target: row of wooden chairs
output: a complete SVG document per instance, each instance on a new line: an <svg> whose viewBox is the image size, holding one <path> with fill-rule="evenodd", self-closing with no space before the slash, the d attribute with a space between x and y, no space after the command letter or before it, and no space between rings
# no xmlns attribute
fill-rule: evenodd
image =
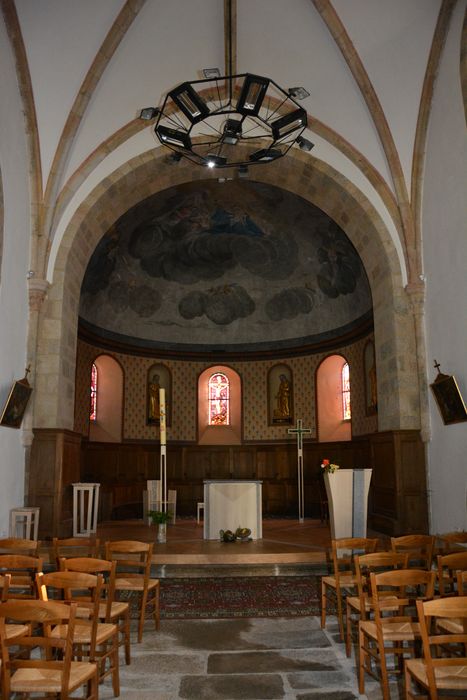
<svg viewBox="0 0 467 700"><path fill-rule="evenodd" d="M321 625L325 628L328 597L332 597L336 603L341 641L345 639L347 655L351 654L353 631L358 627L358 646L359 650L358 671L360 692L364 693L364 679L366 674L374 675L376 662L384 700L389 700L389 685L386 658L387 645L397 664L395 669L402 672L404 657L420 645L422 624L413 618L416 608L421 615L420 606L434 597L435 592L445 600L447 596L456 596L455 600L467 593L467 550L458 551L458 545L449 547L450 554L437 554L436 569L432 568L435 537L413 535L400 538L392 538L390 552L377 552L378 540L366 538L348 538L332 541L333 574L322 577L322 606ZM454 687L467 689L467 658L448 663L449 669L442 672L444 686L454 682ZM406 675L423 687L426 679L432 682L435 677L439 680L440 672L428 671L425 662L415 658L413 665L408 665ZM467 619L462 624L457 620L444 631L450 636L448 644L458 649L464 633L463 657L467 657ZM425 622L426 638L430 637L430 620ZM406 690L407 698L412 697L409 682ZM438 668L434 660L430 668ZM346 610L344 631L344 602ZM467 600L464 596L461 608ZM450 604L457 610L456 604Z"/></svg>
<svg viewBox="0 0 467 700"><path fill-rule="evenodd" d="M150 578L153 544L134 541L106 542L104 549L104 558L99 558L100 549L98 540L71 539L54 540L50 560L56 571L44 570L43 558L26 554L0 554L0 584L2 592L2 601L22 603L51 602L64 601L70 605L78 603L78 619L73 622L74 632L73 641L75 653L81 657L85 648L87 658L97 665L98 680L103 681L107 676L111 676L114 695L119 696L118 649L123 645L127 664L131 663L130 642L130 602L117 599L123 592L135 594L139 604L138 641L142 640L145 617L148 611L152 616L157 630L160 624L160 580ZM64 637L68 629L67 625L57 623L53 628L48 627L48 635L54 636L58 634ZM9 665L7 648L10 641L4 633L4 670L17 667ZM3 602L0 606L0 619L3 611ZM86 556L65 556L71 554L82 554ZM5 629L10 630L10 637L12 628L10 623Z"/></svg>

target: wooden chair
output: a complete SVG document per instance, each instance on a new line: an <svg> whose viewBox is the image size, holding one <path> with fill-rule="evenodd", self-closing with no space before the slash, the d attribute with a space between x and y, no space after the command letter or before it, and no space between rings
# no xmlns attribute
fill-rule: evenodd
<svg viewBox="0 0 467 700"><path fill-rule="evenodd" d="M321 577L321 626L324 630L326 625L327 605L328 600L336 601L340 638L344 642L343 599L349 592L356 591L357 581L354 569L354 555L373 552L377 549L378 539L358 538L343 538L332 540L332 556L333 574Z"/></svg>
<svg viewBox="0 0 467 700"><path fill-rule="evenodd" d="M16 538L11 537L0 539L0 553L19 554L31 556L37 556L38 552L39 542L36 540Z"/></svg>
<svg viewBox="0 0 467 700"><path fill-rule="evenodd" d="M467 596L467 570L462 571L457 571L457 591L458 595L463 596Z"/></svg>
<svg viewBox="0 0 467 700"><path fill-rule="evenodd" d="M466 551L467 545L467 533L464 530L435 535L438 551L437 553L442 555L460 551Z"/></svg>
<svg viewBox="0 0 467 700"><path fill-rule="evenodd" d="M35 584L35 578L37 573L42 571L43 567L43 562L41 558L32 556L16 554L4 554L0 556L0 575L10 574L10 578L8 590L8 598L23 599L32 599L37 598L37 592Z"/></svg>
<svg viewBox="0 0 467 700"><path fill-rule="evenodd" d="M372 610L372 603L370 589L370 573L380 573L387 570L402 569L407 568L408 554L400 554L393 552L377 552L361 555L356 555L354 559L358 596L346 596L346 654L350 658L353 638L353 629L357 627L360 619L364 620L368 618Z"/></svg>
<svg viewBox="0 0 467 700"><path fill-rule="evenodd" d="M95 537L74 537L61 539L54 537L52 541L52 554L57 570L60 570L60 564L59 560L62 558L77 557L98 557L100 552L100 540Z"/></svg>
<svg viewBox="0 0 467 700"><path fill-rule="evenodd" d="M117 625L119 632L119 646L124 646L125 652L125 661L128 666L131 662L130 641L130 608L129 603L115 600L116 561L111 561L102 559L87 557L78 557L76 558L60 558L60 570L96 574L102 574L104 578L104 583L103 588L105 599L99 606L99 619L108 623L112 623Z"/></svg>
<svg viewBox="0 0 467 700"><path fill-rule="evenodd" d="M440 596L456 595L456 581L457 571L462 571L467 570L467 551L463 552L456 552L445 555L438 555L437 560L438 582L438 587Z"/></svg>
<svg viewBox="0 0 467 700"><path fill-rule="evenodd" d="M7 698L14 693L24 697L39 693L43 695L55 694L62 700L67 700L74 691L84 687L86 700L98 700L97 666L93 663L72 660L72 640L74 633L77 606L33 600L25 601L8 601L0 605L0 638L2 665L2 697ZM12 645L23 647L29 653L32 648L40 648L46 657L39 659L21 658L17 654L14 659L9 651ZM23 628L23 632L12 636L7 633L10 625L5 623L5 619L15 620ZM63 638L49 637L51 626L59 626L67 629L67 635ZM59 651L61 658L52 658L55 650Z"/></svg>
<svg viewBox="0 0 467 700"><path fill-rule="evenodd" d="M391 537L391 547L393 552L400 553L406 553L409 555L408 566L429 571L431 570L435 543L435 537L430 535L415 534L397 537Z"/></svg>
<svg viewBox="0 0 467 700"><path fill-rule="evenodd" d="M114 541L106 543L106 558L112 561L117 560L117 572L115 584L115 591L133 592L139 595L139 601L138 643L142 641L146 611L152 612L156 630L160 627L160 581L150 577L153 544L136 541L128 540L124 541Z"/></svg>
<svg viewBox="0 0 467 700"><path fill-rule="evenodd" d="M374 610L374 620L360 620L359 625L359 693L365 694L365 674L368 674L380 681L383 700L390 700L389 681L389 672L401 673L403 659L406 654L414 655L415 641L420 639L420 631L415 609L415 599L431 599L434 593L435 573L416 569L405 569L384 572L379 574L371 573L370 577L372 601ZM394 655L394 669L388 669L387 655Z"/></svg>
<svg viewBox="0 0 467 700"><path fill-rule="evenodd" d="M97 663L99 680L101 683L107 676L111 676L114 696L118 696L120 692L119 677L118 648L118 630L116 625L99 621L99 607L103 578L101 574L97 575L67 571L45 573L39 573L36 580L40 600L47 601L51 599L58 598L69 604L74 603L78 604L77 615L72 638L74 656L80 659L86 657L91 662ZM59 637L63 639L67 637L68 630L66 625L57 625L50 631L53 638Z"/></svg>
<svg viewBox="0 0 467 700"><path fill-rule="evenodd" d="M442 598L425 602L417 600L417 606L423 649L423 659L408 659L405 664L405 674L406 700L420 696L413 694L412 685L419 686L428 692L431 700L438 700L439 691L451 691L457 697L465 697L467 690L467 596L457 596L448 598ZM450 634L444 622L450 620L455 623ZM461 656L457 655L461 649Z"/></svg>

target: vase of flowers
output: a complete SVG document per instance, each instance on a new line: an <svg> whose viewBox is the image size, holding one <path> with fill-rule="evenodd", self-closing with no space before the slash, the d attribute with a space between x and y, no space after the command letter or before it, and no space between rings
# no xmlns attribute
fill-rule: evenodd
<svg viewBox="0 0 467 700"><path fill-rule="evenodd" d="M170 512L166 511L152 511L148 511L148 517L151 519L152 523L157 525L156 543L165 543L167 540L167 524L170 520L172 516Z"/></svg>
<svg viewBox="0 0 467 700"><path fill-rule="evenodd" d="M323 459L323 461L321 465L322 470L323 469L324 473L331 474L338 470L340 467L336 464L332 463L331 464L329 459Z"/></svg>

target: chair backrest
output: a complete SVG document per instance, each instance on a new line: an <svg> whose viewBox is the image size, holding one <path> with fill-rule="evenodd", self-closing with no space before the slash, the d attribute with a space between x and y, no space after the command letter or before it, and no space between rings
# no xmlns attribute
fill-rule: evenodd
<svg viewBox="0 0 467 700"><path fill-rule="evenodd" d="M465 551L467 546L467 531L456 531L454 532L444 533L436 535L435 539L438 544L439 554L447 554L458 551Z"/></svg>
<svg viewBox="0 0 467 700"><path fill-rule="evenodd" d="M106 619L110 621L111 605L115 598L115 586L116 566L117 562L108 560L89 557L78 557L74 558L60 558L60 570L84 573L88 573L96 575L101 574L103 578L101 594L105 599L107 607L106 610Z"/></svg>
<svg viewBox="0 0 467 700"><path fill-rule="evenodd" d="M452 595L456 593L456 572L467 570L467 551L462 552L456 552L445 555L438 555L437 560L439 594L443 596Z"/></svg>
<svg viewBox="0 0 467 700"><path fill-rule="evenodd" d="M457 596L448 598L441 598L430 601L416 601L417 608L429 689L429 697L433 700L438 700L437 675L436 671L455 666L450 674L442 674L443 690L454 690L458 692L467 689L467 596ZM449 675L453 684L449 686Z"/></svg>
<svg viewBox="0 0 467 700"><path fill-rule="evenodd" d="M434 571L429 572L424 569L397 569L380 573L370 573L370 582L372 599L377 627L381 630L382 624L395 623L414 620L415 615L415 602L419 599L427 600L433 598L436 575Z"/></svg>
<svg viewBox="0 0 467 700"><path fill-rule="evenodd" d="M431 535L413 534L415 535L409 535L397 537L391 537L391 547L393 552L407 552L409 555L408 567L413 566L416 568L423 568L427 570L431 570L432 564L435 541L435 537Z"/></svg>
<svg viewBox="0 0 467 700"><path fill-rule="evenodd" d="M9 589L11 578L11 574L0 575L0 583L1 593L0 602L4 602L8 599L9 595Z"/></svg>
<svg viewBox="0 0 467 700"><path fill-rule="evenodd" d="M10 688L11 670L20 664L23 669L30 666L36 669L44 669L51 668L55 671L59 671L61 676L61 696L65 697L68 689L72 657L72 642L74 631L77 608L76 604L68 605L58 602L46 602L38 600L9 600L0 605L0 639L2 663L2 673L3 697L10 698ZM9 648L13 645L28 648L39 647L44 649L47 658L51 659L53 648L62 650L61 660L14 659L10 657ZM26 625L26 631L18 640L17 636L9 642L7 638L5 620ZM55 637L50 636L51 627L58 624L67 624L67 634L65 638ZM43 693L43 686L36 689ZM31 681L31 692L35 691Z"/></svg>
<svg viewBox="0 0 467 700"><path fill-rule="evenodd" d="M134 540L123 540L119 541L108 541L105 545L106 558L110 561L116 561L117 575L122 571L126 577L143 576L148 580L150 576L151 562L153 550L153 544Z"/></svg>
<svg viewBox="0 0 467 700"><path fill-rule="evenodd" d="M74 603L78 605L78 615L81 624L88 624L90 628L90 655L94 655L96 646L97 626L99 622L99 606L103 581L101 574L97 575L85 573L66 571L39 573L36 578L36 582L39 599L45 602L58 599L68 604Z"/></svg>
<svg viewBox="0 0 467 700"><path fill-rule="evenodd" d="M18 538L4 538L0 540L0 553L13 553L36 556L38 551L39 543L37 540L24 539Z"/></svg>
<svg viewBox="0 0 467 700"><path fill-rule="evenodd" d="M10 574L8 594L8 598L25 599L36 598L35 577L37 573L42 571L43 567L43 562L41 558L22 554L2 554L0 557L0 575Z"/></svg>
<svg viewBox="0 0 467 700"><path fill-rule="evenodd" d="M378 538L353 538L345 538L333 539L331 543L332 549L332 555L334 574L338 586L341 575L348 573L355 574L354 559L355 555L375 552L378 545Z"/></svg>
<svg viewBox="0 0 467 700"><path fill-rule="evenodd" d="M467 570L462 571L457 571L457 591L458 595L463 596L467 596Z"/></svg>
<svg viewBox="0 0 467 700"><path fill-rule="evenodd" d="M54 537L52 542L53 556L57 569L59 569L59 558L78 557L97 557L100 549L100 540L95 537L79 537L63 538L61 539Z"/></svg>
<svg viewBox="0 0 467 700"><path fill-rule="evenodd" d="M379 573L390 570L407 568L408 554L404 554L392 552L375 552L361 555L355 555L354 559L357 582L358 595L361 599L365 596L371 597L370 582L370 573ZM361 605L361 618L365 620L365 605Z"/></svg>

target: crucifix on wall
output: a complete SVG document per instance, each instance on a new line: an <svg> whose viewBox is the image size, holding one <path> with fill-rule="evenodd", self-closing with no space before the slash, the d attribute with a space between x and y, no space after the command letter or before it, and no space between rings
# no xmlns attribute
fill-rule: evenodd
<svg viewBox="0 0 467 700"><path fill-rule="evenodd" d="M303 428L301 419L297 419L296 427L287 429L288 434L296 435L297 439L297 464L298 486L299 523L304 521L304 485L303 462L303 435L312 433L311 429L307 428Z"/></svg>

